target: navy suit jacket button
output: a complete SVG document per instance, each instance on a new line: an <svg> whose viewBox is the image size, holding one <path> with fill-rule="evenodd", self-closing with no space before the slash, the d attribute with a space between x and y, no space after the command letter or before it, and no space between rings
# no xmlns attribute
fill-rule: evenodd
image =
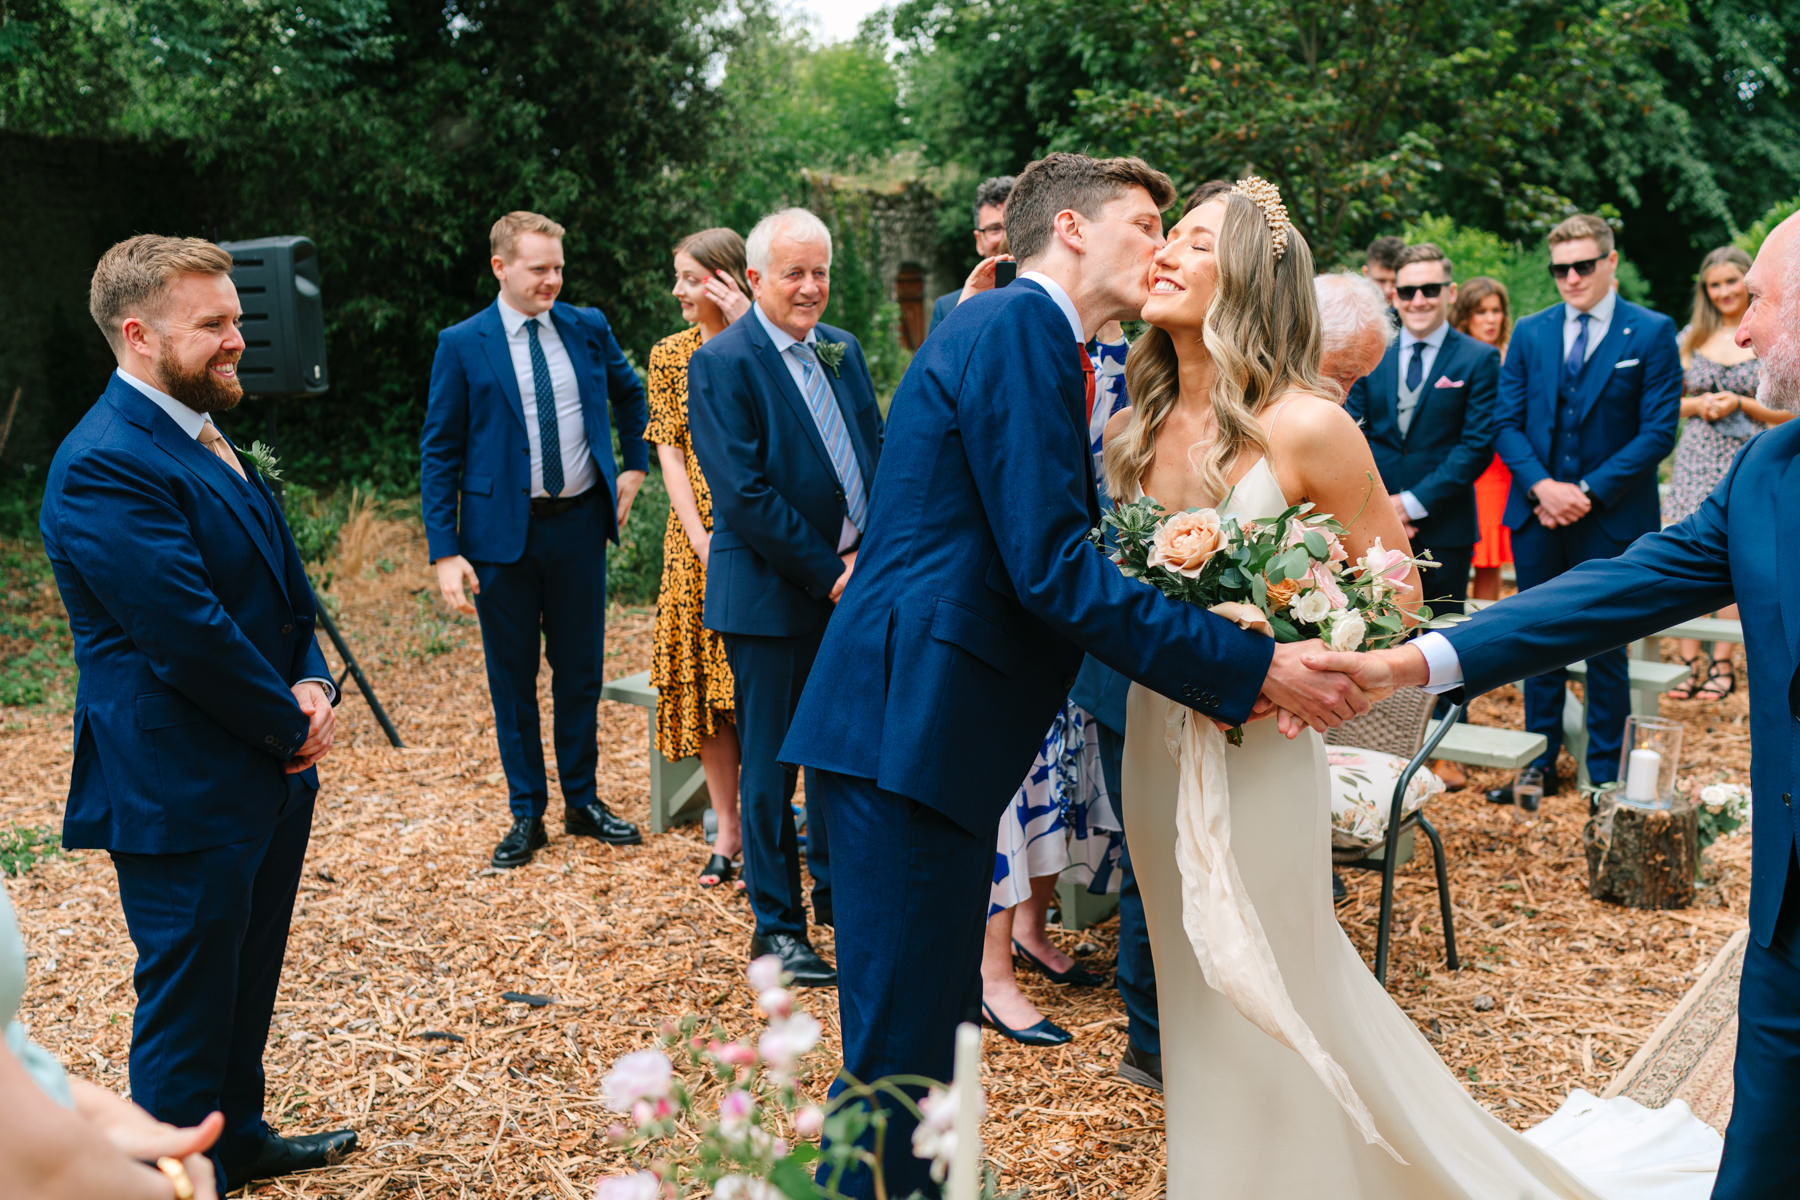
<svg viewBox="0 0 1800 1200"><path fill-rule="evenodd" d="M292 633L294 628L293 624L286 624L281 627L280 632L284 635L288 635Z"/></svg>

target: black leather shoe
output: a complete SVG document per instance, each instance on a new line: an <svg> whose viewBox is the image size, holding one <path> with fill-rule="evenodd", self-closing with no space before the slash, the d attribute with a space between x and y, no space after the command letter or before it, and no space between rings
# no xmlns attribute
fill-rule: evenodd
<svg viewBox="0 0 1800 1200"><path fill-rule="evenodd" d="M1014 939L1012 946L1014 953L1023 958L1028 965L1055 984L1079 987L1094 987L1107 983L1106 977L1097 974L1079 963L1075 963L1066 971L1054 971Z"/></svg>
<svg viewBox="0 0 1800 1200"><path fill-rule="evenodd" d="M1046 1018L1026 1029L1013 1029L1000 1022L984 1002L981 1009L983 1023L993 1028L1006 1038L1025 1045L1037 1047L1050 1047L1064 1044L1072 1040L1072 1034Z"/></svg>
<svg viewBox="0 0 1800 1200"><path fill-rule="evenodd" d="M324 1133L290 1138L271 1133L262 1144L254 1158L244 1162L224 1164L228 1184L234 1190L253 1181L334 1165L357 1148L358 1136L354 1130L342 1129Z"/></svg>
<svg viewBox="0 0 1800 1200"><path fill-rule="evenodd" d="M637 826L613 814L603 802L596 801L581 807L565 807L565 831L572 836L591 837L606 843L616 845L636 845L642 843L642 836Z"/></svg>
<svg viewBox="0 0 1800 1200"><path fill-rule="evenodd" d="M516 817L510 831L501 841L495 850L491 859L493 867L510 869L523 866L531 861L536 850L548 844L543 822L540 818Z"/></svg>
<svg viewBox="0 0 1800 1200"><path fill-rule="evenodd" d="M814 923L823 927L834 928L834 917L832 901L828 897L822 898L815 896L812 902Z"/></svg>
<svg viewBox="0 0 1800 1200"><path fill-rule="evenodd" d="M773 933L766 935L753 935L750 950L752 958L773 954L781 960L783 970L791 974L793 986L810 987L836 987L837 976L834 968L823 960L804 938L784 933Z"/></svg>
<svg viewBox="0 0 1800 1200"><path fill-rule="evenodd" d="M1560 791L1561 781L1556 771L1528 765L1519 771L1512 782L1490 790L1485 794L1488 802L1496 804L1512 804L1516 803L1515 788L1520 784L1530 785L1535 784L1541 787L1543 796L1552 796ZM1528 810L1534 806L1528 805Z"/></svg>
<svg viewBox="0 0 1800 1200"><path fill-rule="evenodd" d="M1153 1089L1159 1093L1163 1091L1163 1076L1161 1056L1141 1050L1129 1043L1117 1071L1118 1076L1128 1082Z"/></svg>

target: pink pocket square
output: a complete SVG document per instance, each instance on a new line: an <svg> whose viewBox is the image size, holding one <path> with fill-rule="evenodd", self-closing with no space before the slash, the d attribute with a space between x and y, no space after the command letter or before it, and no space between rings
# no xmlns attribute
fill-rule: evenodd
<svg viewBox="0 0 1800 1200"><path fill-rule="evenodd" d="M1466 380L1452 380L1446 377L1440 377L1435 384L1435 388L1461 388L1465 386Z"/></svg>

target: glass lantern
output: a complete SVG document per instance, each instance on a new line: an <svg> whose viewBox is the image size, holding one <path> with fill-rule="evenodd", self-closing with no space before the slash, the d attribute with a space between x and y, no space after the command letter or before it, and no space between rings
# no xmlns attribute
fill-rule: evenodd
<svg viewBox="0 0 1800 1200"><path fill-rule="evenodd" d="M1623 802L1640 808L1667 809L1673 808L1676 774L1679 765L1683 726L1678 722L1660 716L1627 716L1619 775L1622 786L1614 795Z"/></svg>

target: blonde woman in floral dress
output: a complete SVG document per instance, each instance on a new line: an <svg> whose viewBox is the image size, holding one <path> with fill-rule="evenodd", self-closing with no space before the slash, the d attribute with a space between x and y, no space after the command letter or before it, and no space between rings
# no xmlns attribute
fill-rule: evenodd
<svg viewBox="0 0 1800 1200"><path fill-rule="evenodd" d="M720 638L703 626L705 575L712 525L712 498L693 452L688 422L687 367L700 345L749 310L744 241L730 229L712 228L691 235L674 248L674 294L690 327L655 344L648 363L650 420L644 436L655 444L670 500L654 637L651 682L657 693L657 747L672 762L698 754L718 826L710 855L698 878L701 888L716 887L735 876L741 844L738 803L739 746L735 728L733 681Z"/></svg>

